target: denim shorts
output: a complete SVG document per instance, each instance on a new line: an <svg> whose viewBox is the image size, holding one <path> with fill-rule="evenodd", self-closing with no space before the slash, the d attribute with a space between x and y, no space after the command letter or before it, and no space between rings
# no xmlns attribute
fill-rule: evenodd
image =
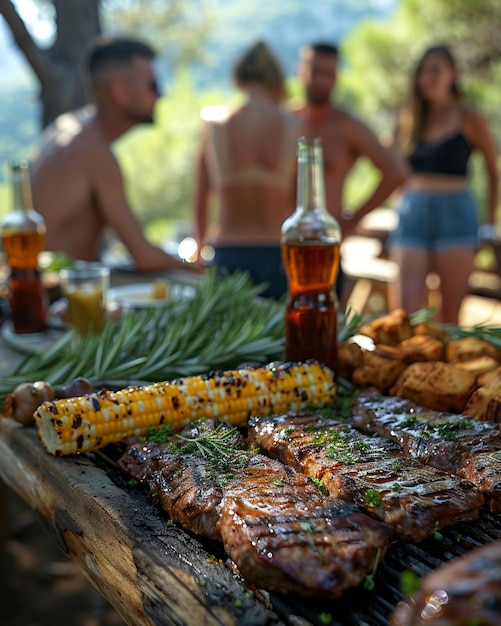
<svg viewBox="0 0 501 626"><path fill-rule="evenodd" d="M469 247L476 248L478 244L478 230L479 222L476 204L470 191L461 189L449 192L427 192L412 190L405 193L399 208L399 221L397 227L388 240L388 247L411 247L429 250L442 250L454 247Z"/></svg>

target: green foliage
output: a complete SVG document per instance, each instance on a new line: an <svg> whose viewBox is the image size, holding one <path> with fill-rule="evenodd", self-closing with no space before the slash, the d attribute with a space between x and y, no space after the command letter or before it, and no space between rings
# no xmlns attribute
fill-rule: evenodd
<svg viewBox="0 0 501 626"><path fill-rule="evenodd" d="M443 42L450 45L458 62L460 73L459 80L467 101L480 110L488 122L497 144L501 148L501 121L498 114L501 104L501 93L498 87L501 80L501 41L498 36L497 25L501 19L501 4L495 0L401 0L398 9L386 20L366 21L354 30L343 45L344 64L340 76L340 93L346 102L353 103L358 114L383 137L391 136L397 120L397 113L405 104L409 94L412 73L417 61L428 46ZM472 158L471 179L472 188L480 208L480 218L484 217L488 186L481 156L476 155Z"/></svg>

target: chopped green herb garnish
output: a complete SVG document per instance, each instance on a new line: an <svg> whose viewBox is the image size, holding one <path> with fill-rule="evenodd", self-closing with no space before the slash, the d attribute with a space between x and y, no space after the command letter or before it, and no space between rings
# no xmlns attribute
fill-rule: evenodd
<svg viewBox="0 0 501 626"><path fill-rule="evenodd" d="M166 525L170 527L175 525L175 523L172 519L168 519L166 523Z"/></svg>
<svg viewBox="0 0 501 626"><path fill-rule="evenodd" d="M320 492L325 495L327 492L326 488L324 484L320 479L316 478L311 478L312 481Z"/></svg>
<svg viewBox="0 0 501 626"><path fill-rule="evenodd" d="M364 588L369 591L373 590L375 586L375 581L374 579L379 565L381 554L381 548L378 548L376 557L374 565L371 573L366 576L363 583Z"/></svg>
<svg viewBox="0 0 501 626"><path fill-rule="evenodd" d="M439 531L439 525L438 520L435 524L435 528L433 534L434 539L438 541L442 541L444 538L443 534Z"/></svg>
<svg viewBox="0 0 501 626"><path fill-rule="evenodd" d="M402 489L402 487L399 483L395 482L392 486L391 491L396 492L400 492Z"/></svg>
<svg viewBox="0 0 501 626"><path fill-rule="evenodd" d="M473 428L473 424L471 420L465 419L452 422L436 425L431 424L427 425L427 430L436 433L440 437L446 441L454 441L457 439L457 435L459 431L467 430Z"/></svg>
<svg viewBox="0 0 501 626"><path fill-rule="evenodd" d="M306 522L301 522L300 525L301 530L308 533L313 533L315 528L314 527L313 523L310 521L304 521Z"/></svg>
<svg viewBox="0 0 501 626"><path fill-rule="evenodd" d="M283 479L276 479L272 481L272 484L275 486L280 487L284 486L285 483Z"/></svg>
<svg viewBox="0 0 501 626"><path fill-rule="evenodd" d="M418 424L418 418L415 416L410 416L410 417L403 422L402 421L401 428L415 428Z"/></svg>
<svg viewBox="0 0 501 626"><path fill-rule="evenodd" d="M241 608L242 606L242 601L238 599L236 601L235 599L234 606L237 608Z"/></svg>
<svg viewBox="0 0 501 626"><path fill-rule="evenodd" d="M401 590L404 595L410 595L415 592L421 590L421 582L419 578L415 573L410 570L404 570L401 575L400 584Z"/></svg>
<svg viewBox="0 0 501 626"><path fill-rule="evenodd" d="M393 471L397 473L402 469L402 466L400 462L395 462L392 467Z"/></svg>
<svg viewBox="0 0 501 626"><path fill-rule="evenodd" d="M323 612L319 614L319 620L321 624L323 624L327 626L331 624L332 622L332 618L331 614L326 612Z"/></svg>
<svg viewBox="0 0 501 626"><path fill-rule="evenodd" d="M364 498L364 502L370 507L375 508L382 504L382 500L380 494L376 490L372 489L368 489L365 494Z"/></svg>
<svg viewBox="0 0 501 626"><path fill-rule="evenodd" d="M173 435L174 429L172 425L168 424L165 424L158 427L152 427L148 428L145 437L141 440L153 443L164 443L170 439Z"/></svg>

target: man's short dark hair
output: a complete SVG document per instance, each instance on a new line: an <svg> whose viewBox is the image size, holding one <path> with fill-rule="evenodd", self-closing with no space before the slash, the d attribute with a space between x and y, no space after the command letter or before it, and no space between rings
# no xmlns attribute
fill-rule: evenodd
<svg viewBox="0 0 501 626"><path fill-rule="evenodd" d="M125 38L120 38L100 37L89 51L87 58L86 67L92 79L96 78L103 70L113 69L130 65L135 56L151 60L155 58L156 54L152 47L145 43L138 40Z"/></svg>
<svg viewBox="0 0 501 626"><path fill-rule="evenodd" d="M339 50L338 46L332 43L324 42L315 42L305 46L315 53L333 56L339 56Z"/></svg>

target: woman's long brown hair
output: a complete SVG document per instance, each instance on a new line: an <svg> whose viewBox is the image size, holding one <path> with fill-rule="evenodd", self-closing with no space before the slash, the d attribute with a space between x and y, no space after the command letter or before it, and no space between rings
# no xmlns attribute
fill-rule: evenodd
<svg viewBox="0 0 501 626"><path fill-rule="evenodd" d="M417 65L412 77L411 92L408 105L401 115L397 137L397 143L406 150L410 151L414 148L421 138L428 114L428 102L420 95L418 85L418 77L424 62L431 54L438 54L445 58L452 69L456 70L456 62L449 48L444 45L434 45L425 51ZM454 98L461 99L461 92L456 81L451 84L451 92Z"/></svg>

